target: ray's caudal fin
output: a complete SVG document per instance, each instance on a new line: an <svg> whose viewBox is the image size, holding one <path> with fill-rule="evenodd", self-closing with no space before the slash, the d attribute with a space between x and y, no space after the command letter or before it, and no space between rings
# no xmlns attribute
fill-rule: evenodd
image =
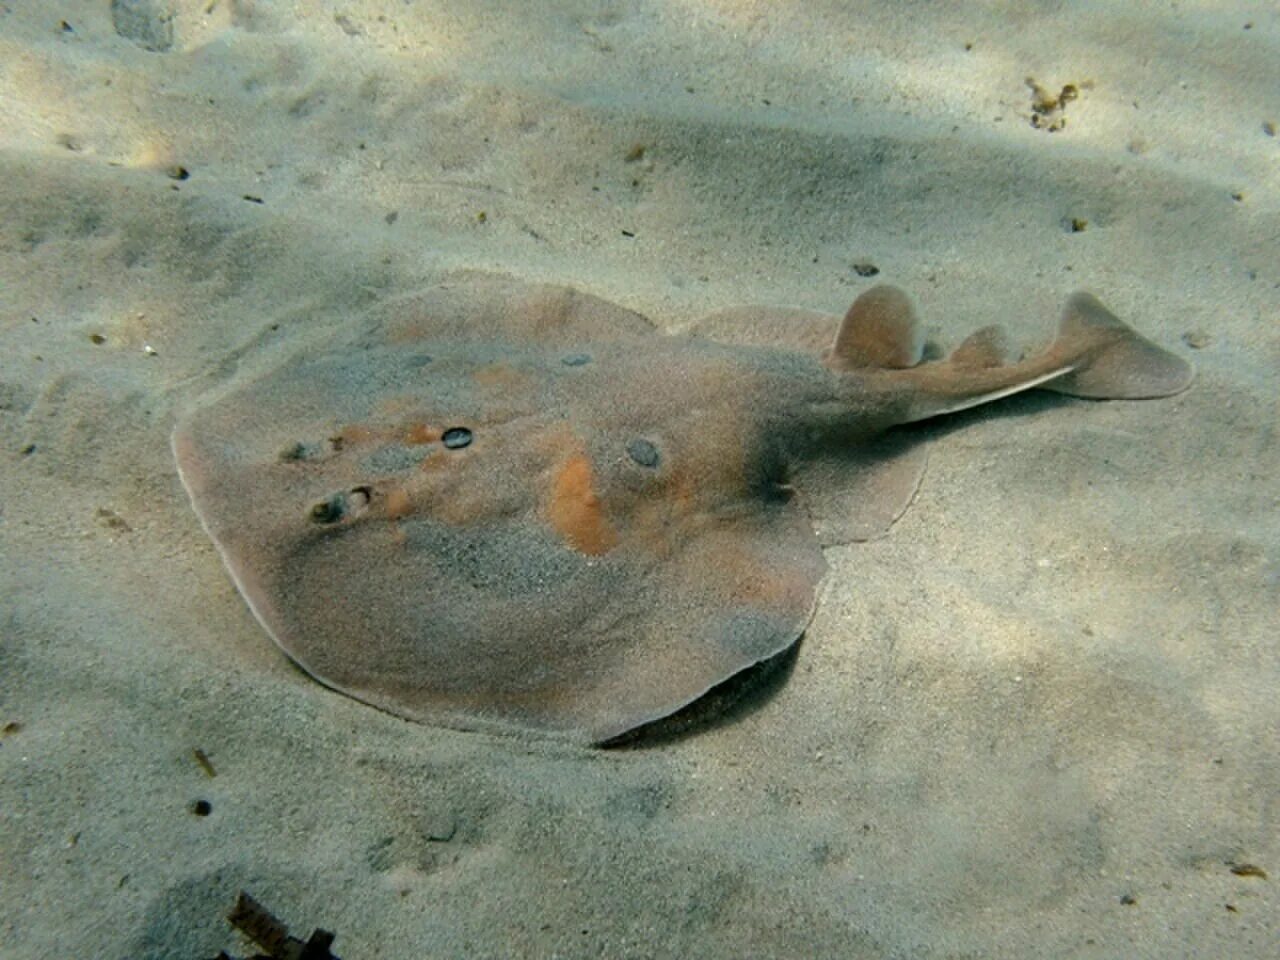
<svg viewBox="0 0 1280 960"><path fill-rule="evenodd" d="M1028 359L1011 359L1004 330L997 326L983 328L970 336L944 361L922 363L924 344L923 331L908 297L892 286L878 286L860 295L846 314L825 363L833 370L892 379L904 388L910 400L900 422L915 421L958 411L1035 387L1092 399L1141 399L1168 396L1184 390L1192 380L1192 370L1187 362L1136 333L1088 292L1077 292L1069 298L1060 320L1057 337L1049 347Z"/></svg>

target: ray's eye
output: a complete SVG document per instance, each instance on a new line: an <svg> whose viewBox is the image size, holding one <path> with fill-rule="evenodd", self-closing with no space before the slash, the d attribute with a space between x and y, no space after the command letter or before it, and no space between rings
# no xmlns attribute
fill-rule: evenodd
<svg viewBox="0 0 1280 960"><path fill-rule="evenodd" d="M580 353L570 355L563 357L561 361L565 366L576 367L586 365L592 360L588 354Z"/></svg>
<svg viewBox="0 0 1280 960"><path fill-rule="evenodd" d="M310 511L310 517L313 522L325 525L337 522L345 513L345 494L336 494L313 505Z"/></svg>
<svg viewBox="0 0 1280 960"><path fill-rule="evenodd" d="M634 438L627 445L627 453L634 462L640 466L652 469L657 467L661 461L661 457L657 447L650 440L643 438Z"/></svg>
<svg viewBox="0 0 1280 960"><path fill-rule="evenodd" d="M349 517L357 516L366 509L372 497L372 488L365 486L359 486L347 491L340 491L314 504L309 511L311 521L322 525L331 525Z"/></svg>
<svg viewBox="0 0 1280 960"><path fill-rule="evenodd" d="M464 448L470 445L473 439L473 435L472 431L464 427L454 427L445 430L441 438L443 443L446 448L451 450Z"/></svg>

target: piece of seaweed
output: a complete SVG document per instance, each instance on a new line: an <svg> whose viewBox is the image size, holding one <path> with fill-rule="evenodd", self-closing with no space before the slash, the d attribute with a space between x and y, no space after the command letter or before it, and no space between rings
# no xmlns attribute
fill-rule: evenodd
<svg viewBox="0 0 1280 960"><path fill-rule="evenodd" d="M245 891L241 891L234 906L227 916L227 920L267 953L257 954L247 960L341 960L329 951L336 934L316 928L306 941L290 936L286 925ZM238 960L224 950L213 960Z"/></svg>

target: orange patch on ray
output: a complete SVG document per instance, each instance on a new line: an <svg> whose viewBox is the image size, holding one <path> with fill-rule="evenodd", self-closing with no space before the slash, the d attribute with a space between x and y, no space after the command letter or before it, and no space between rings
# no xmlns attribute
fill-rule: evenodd
<svg viewBox="0 0 1280 960"><path fill-rule="evenodd" d="M387 517L392 520L399 520L413 511L413 506L408 492L400 488L389 490L386 496L385 507Z"/></svg>
<svg viewBox="0 0 1280 960"><path fill-rule="evenodd" d="M591 462L585 454L577 453L564 463L554 477L546 512L551 525L575 550L595 557L605 554L618 543L618 535L605 517L600 499L594 488L594 479Z"/></svg>
<svg viewBox="0 0 1280 960"><path fill-rule="evenodd" d="M415 423L408 426L404 433L404 443L411 445L422 445L434 442L440 439L442 435L440 428L423 423Z"/></svg>

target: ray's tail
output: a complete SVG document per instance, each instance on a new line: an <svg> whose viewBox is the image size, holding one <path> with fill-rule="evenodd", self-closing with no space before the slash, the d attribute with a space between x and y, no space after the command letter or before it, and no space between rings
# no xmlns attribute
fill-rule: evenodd
<svg viewBox="0 0 1280 960"><path fill-rule="evenodd" d="M848 311L825 362L832 369L890 378L904 387L909 400L901 422L915 421L961 410L1029 389L1044 389L1074 396L1098 399L1143 399L1174 395L1189 386L1193 373L1189 363L1136 333L1088 292L1078 292L1070 296L1059 323L1057 338L1044 350L1026 359L1013 358L1002 327L986 327L969 336L945 361L922 362L925 338L908 297L895 287L880 286L863 293Z"/></svg>

